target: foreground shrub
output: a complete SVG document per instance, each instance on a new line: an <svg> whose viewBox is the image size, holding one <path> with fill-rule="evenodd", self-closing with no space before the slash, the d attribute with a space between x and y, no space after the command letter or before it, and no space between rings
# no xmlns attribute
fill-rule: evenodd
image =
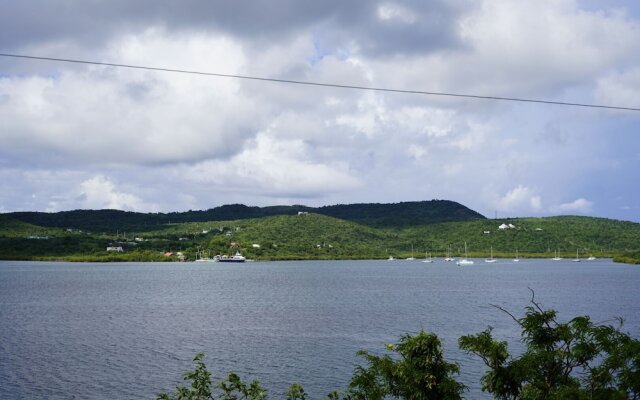
<svg viewBox="0 0 640 400"><path fill-rule="evenodd" d="M511 357L506 342L493 339L491 327L481 333L461 337L459 341L460 348L481 358L488 368L481 381L483 391L489 392L497 399L640 399L640 342L620 331L623 322L619 318L617 326L593 323L588 316L576 317L567 322L558 322L556 311L543 309L533 298L523 318L517 318L504 309L497 307L509 315L521 328L523 341L526 346L524 353L518 357Z"/></svg>

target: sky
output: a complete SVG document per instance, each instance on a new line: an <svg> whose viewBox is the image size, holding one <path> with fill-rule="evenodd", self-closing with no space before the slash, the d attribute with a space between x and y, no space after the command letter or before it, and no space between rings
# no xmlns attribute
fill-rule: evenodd
<svg viewBox="0 0 640 400"><path fill-rule="evenodd" d="M257 206L302 204L310 206L356 203L381 203L441 199L454 200L489 217L582 215L640 221L640 112L295 85L186 74L0 57L0 212L111 208L147 212L199 210L235 203ZM252 1L80 0L19 2L0 0L0 53L71 59L346 85L534 99L640 108L640 4L636 1L523 0L339 1L256 0Z"/></svg>

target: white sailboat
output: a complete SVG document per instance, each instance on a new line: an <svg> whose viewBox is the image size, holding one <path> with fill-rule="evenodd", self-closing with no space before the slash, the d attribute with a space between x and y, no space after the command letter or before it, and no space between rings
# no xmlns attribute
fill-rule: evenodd
<svg viewBox="0 0 640 400"><path fill-rule="evenodd" d="M421 262L426 263L433 263L433 260L430 253L425 253L425 259Z"/></svg>
<svg viewBox="0 0 640 400"><path fill-rule="evenodd" d="M464 259L458 261L456 264L460 266L467 265L473 265L474 263L474 261L470 260L467 259L467 245L465 241L465 255Z"/></svg>
<svg viewBox="0 0 640 400"><path fill-rule="evenodd" d="M405 259L410 261L415 260L414 253L414 249L412 244L411 249L412 247L411 253L412 253L411 257Z"/></svg>
<svg viewBox="0 0 640 400"><path fill-rule="evenodd" d="M552 258L552 260L557 261L562 260L562 258L558 256L558 250L556 249L555 253L555 257Z"/></svg>
<svg viewBox="0 0 640 400"><path fill-rule="evenodd" d="M485 262L488 263L495 263L497 261L494 257L493 259L492 245L491 247L490 253L490 257L489 259L485 259Z"/></svg>
<svg viewBox="0 0 640 400"><path fill-rule="evenodd" d="M571 261L575 262L579 262L581 261L579 257L579 249L577 249L576 252L576 258Z"/></svg>
<svg viewBox="0 0 640 400"><path fill-rule="evenodd" d="M387 260L388 261L395 261L395 258L391 255L390 254ZM389 253L388 249L386 250L387 254Z"/></svg>
<svg viewBox="0 0 640 400"><path fill-rule="evenodd" d="M594 256L590 256L586 259L590 261L596 260L596 257Z"/></svg>
<svg viewBox="0 0 640 400"><path fill-rule="evenodd" d="M451 245L449 245L447 252L447 254L445 258L444 259L446 262L455 261L455 258L452 257L451 250Z"/></svg>
<svg viewBox="0 0 640 400"><path fill-rule="evenodd" d="M520 260L518 255L518 251L516 248L516 257L512 260L515 262L519 262Z"/></svg>

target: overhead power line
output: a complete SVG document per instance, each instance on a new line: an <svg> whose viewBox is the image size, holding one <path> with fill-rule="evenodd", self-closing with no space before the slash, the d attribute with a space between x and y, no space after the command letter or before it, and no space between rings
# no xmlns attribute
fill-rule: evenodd
<svg viewBox="0 0 640 400"><path fill-rule="evenodd" d="M554 105L582 107L617 110L634 111L640 111L640 108L568 102L521 98L469 94L459 93L410 90L341 84L283 79L264 77L199 71L145 66L125 64L61 58L46 57L25 55L4 53L0 53L0 57L5 57L36 60L83 64L164 72L180 73L187 74L228 78L270 82L312 86L325 87L395 93L423 95L477 99L521 102Z"/></svg>

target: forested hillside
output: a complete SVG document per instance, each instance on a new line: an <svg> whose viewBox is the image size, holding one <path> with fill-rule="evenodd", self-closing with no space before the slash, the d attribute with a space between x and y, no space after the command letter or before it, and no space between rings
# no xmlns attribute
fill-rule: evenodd
<svg viewBox="0 0 640 400"><path fill-rule="evenodd" d="M5 216L0 217L0 259L50 259L105 260L106 246L121 246L124 251L116 256L111 254L107 260L142 260L163 259L163 254L180 252L192 261L198 253L209 256L239 251L249 258L264 260L287 259L343 259L424 257L428 252L435 257L442 257L449 248L455 257L461 255L466 241L470 257L487 257L492 247L494 256L512 258L517 251L521 257L552 257L557 250L563 258L574 258L577 251L581 257L618 257L626 262L632 262L640 249L640 224L599 218L572 216L494 220L481 219L459 222L430 223L419 226L378 228L319 214L281 215L248 219L163 224L154 229L136 233L120 231L108 233L70 229L45 228L27 224Z"/></svg>
<svg viewBox="0 0 640 400"><path fill-rule="evenodd" d="M299 212L308 212L325 215L376 227L404 227L451 221L463 221L485 219L482 215L456 202L444 200L433 200L428 201L387 204L371 203L327 206L316 208L299 205L287 206L252 207L240 204L226 205L203 211L193 211L166 213L141 213L116 210L76 210L53 213L35 212L14 212L6 215L18 220L43 227L50 227L79 229L97 232L133 231L138 232L156 230L160 225L193 222L240 220L280 215L295 215Z"/></svg>

